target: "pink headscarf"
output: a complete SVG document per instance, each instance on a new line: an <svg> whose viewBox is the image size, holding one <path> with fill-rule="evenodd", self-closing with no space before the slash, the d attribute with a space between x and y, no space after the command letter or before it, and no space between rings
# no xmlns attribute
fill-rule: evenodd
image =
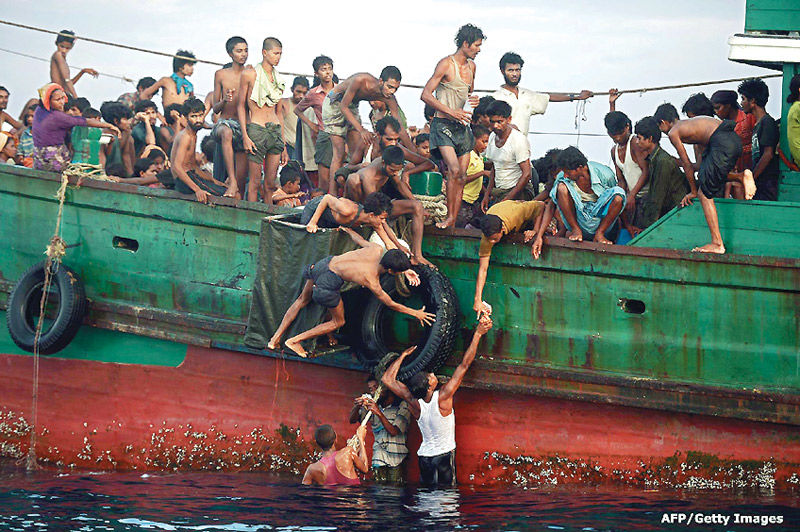
<svg viewBox="0 0 800 532"><path fill-rule="evenodd" d="M39 89L38 92L41 100L46 110L51 111L51 105L50 100L53 93L57 90L64 90L59 84L53 83L49 83Z"/></svg>

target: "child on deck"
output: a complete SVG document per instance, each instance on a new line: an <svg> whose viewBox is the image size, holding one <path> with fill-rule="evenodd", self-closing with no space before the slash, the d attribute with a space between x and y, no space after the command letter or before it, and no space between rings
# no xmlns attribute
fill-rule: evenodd
<svg viewBox="0 0 800 532"><path fill-rule="evenodd" d="M280 186L273 196L274 203L279 206L294 207L302 206L301 198L304 194L300 189L301 174L298 166L292 164L288 164L281 170L280 177Z"/></svg>
<svg viewBox="0 0 800 532"><path fill-rule="evenodd" d="M140 99L150 99L160 88L162 91L162 105L165 110L170 105L175 103L182 104L189 98L194 96L194 91L193 84L187 78L193 74L196 59L192 52L182 50L178 50L173 58L173 74L170 76L163 77L154 84L140 92Z"/></svg>
<svg viewBox="0 0 800 532"><path fill-rule="evenodd" d="M131 132L131 121L133 114L129 107L122 103L109 101L102 104L100 111L105 121L114 125L120 130L121 136L105 147L106 165L113 164L122 164L125 169L125 176L133 176L136 157L134 143Z"/></svg>
<svg viewBox="0 0 800 532"><path fill-rule="evenodd" d="M158 183L157 174L157 165L153 160L146 158L140 158L135 162L131 178L123 179L120 180L121 183L131 184L143 186L149 186Z"/></svg>
<svg viewBox="0 0 800 532"><path fill-rule="evenodd" d="M731 179L741 182L745 191L745 199L751 199L756 191L755 184L751 170L746 170L741 174L731 173L742 151L742 146L738 136L734 131L735 123L730 120L721 121L715 117L700 116L686 120L679 120L677 111L671 104L665 103L657 108L654 117L662 132L667 133L678 154L689 184L690 191L681 202L681 206L691 205L693 199L699 196L705 217L711 233L712 242L703 246L695 247L693 251L723 254L725 250L720 231L716 209L713 198L721 196L726 182ZM699 170L697 174L700 189L695 185L695 169L688 157L684 143L694 144L696 157L703 148Z"/></svg>
<svg viewBox="0 0 800 532"><path fill-rule="evenodd" d="M465 227L478 217L483 211L482 202L478 202L483 186L483 178L491 179L494 171L486 169L482 153L486 151L491 130L479 124L473 124L472 129L474 140L474 146L470 153L470 159L467 169L461 204L455 224L457 228ZM487 195L485 199L489 200Z"/></svg>
<svg viewBox="0 0 800 532"><path fill-rule="evenodd" d="M17 139L7 132L0 132L0 163L7 164L17 164L15 160L17 153Z"/></svg>
<svg viewBox="0 0 800 532"><path fill-rule="evenodd" d="M77 99L77 94L74 85L84 74L89 74L96 78L98 76L98 72L90 68L83 68L74 78L70 78L70 73L66 58L67 53L73 48L75 39L74 32L67 30L62 30L56 38L55 42L57 49L53 54L50 61L50 72L51 82L60 85L69 96Z"/></svg>

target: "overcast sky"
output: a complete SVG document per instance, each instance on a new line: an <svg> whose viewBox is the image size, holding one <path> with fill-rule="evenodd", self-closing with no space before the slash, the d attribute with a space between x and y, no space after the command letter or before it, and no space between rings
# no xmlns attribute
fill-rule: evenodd
<svg viewBox="0 0 800 532"><path fill-rule="evenodd" d="M438 59L456 50L453 39L459 26L468 22L479 25L487 36L477 60L477 89L494 89L503 82L497 64L504 51L515 51L525 59L521 85L532 90L574 92L584 89L604 91L611 87L627 89L766 74L771 71L728 61L728 37L743 30L745 0L673 0L669 2L618 1L613 4L586 0L556 2L536 0L489 3L482 1L407 0L395 2L308 0L300 2L263 1L250 3L162 0L142 0L138 2L44 1L5 2L0 18L52 30L71 29L79 35L172 53L179 48L191 50L201 59L226 62L225 39L240 34L250 43L250 63L260 60L260 44L265 36L277 36L285 45L279 71L311 73L311 60L321 52L332 57L340 78L361 70L377 75L383 66L393 64L400 68L405 83L425 84ZM72 67L90 66L102 72L138 79L144 76L160 77L171 74L171 59L79 41L67 59ZM0 51L0 83L12 92L8 110L16 116L27 99L48 80L48 64ZM693 92L736 88L735 84L622 95L617 106L635 122L666 100L680 107ZM577 143L590 159L609 163L609 137L530 135L533 156L538 156L548 149ZM0 47L48 59L54 50L54 35L3 26L0 30ZM530 131L575 133L576 103L552 103L545 115L533 118ZM77 85L78 94L88 97L94 106L133 89L132 85L103 75L96 80L85 76ZM580 123L581 133L605 133L602 120L608 109L607 96L592 98L586 106L586 121ZM411 124L423 125L420 89L400 88L397 97ZM196 94L202 97L213 88L213 65L198 64L192 77ZM768 80L772 96L766 110L777 117L780 81ZM366 120L367 105L363 103L361 117Z"/></svg>

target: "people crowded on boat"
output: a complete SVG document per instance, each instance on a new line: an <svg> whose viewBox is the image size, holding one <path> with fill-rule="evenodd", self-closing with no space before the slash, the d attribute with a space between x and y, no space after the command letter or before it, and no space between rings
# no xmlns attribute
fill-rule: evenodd
<svg viewBox="0 0 800 532"><path fill-rule="evenodd" d="M504 82L490 97L473 95L476 60L485 36L481 29L468 23L457 30L454 53L441 59L422 91L426 124L422 127L410 126L394 95L403 80L397 67L385 66L378 77L363 72L338 82L331 57L319 56L313 60L314 81L310 88L304 77L293 79L290 97L285 96L286 83L277 69L283 50L279 40L270 36L262 42L260 62L248 67L248 45L244 38L233 36L224 45L231 62L214 73L214 90L203 100L202 122L193 121L196 132L187 132L188 114L200 112L194 101L188 113L184 106L195 94L190 78L197 60L191 52L181 48L172 59L173 74L162 78L141 77L134 91L99 106L102 122L88 100L78 97L74 86L83 74L97 74L86 68L72 78L65 58L77 38L66 29L58 34L50 68L51 83L33 105L27 104L17 121L6 112L10 91L0 86L0 123L9 125L18 163L60 172L73 158L68 133L74 125L102 127L111 139L101 152L102 164L125 183L175 188L202 201L221 196L300 208L318 187L334 198L348 198L356 205L380 190L393 200L390 217L408 217L411 227L409 252L412 264L428 264L422 254L423 226L438 221L438 227L480 228L489 208L498 201L538 199L552 209L553 223L544 228L577 242L590 238L605 245L614 241L622 228L633 237L671 209L680 190L688 188L679 205L688 205L698 193L709 217L712 245L697 247L697 251L724 251L713 217L713 197L777 199L777 160L783 156L791 165L800 155L800 79L793 79L788 100L793 104L787 120L790 154L780 153L776 123L764 110L770 94L761 80L744 81L737 91L719 90L708 99L702 92L691 96L681 107L689 119L680 121L673 106L661 106L653 119L678 150L678 160L665 154L649 118L636 121L642 132L635 132L632 119L615 108L620 91L610 90L611 111L603 120L612 142L612 169L589 161L582 169L557 167L551 155L532 160L528 133L531 118L546 111L549 103L592 98L593 92L543 93L519 87L524 59L514 52L504 53L498 64ZM436 219L410 190L409 175L437 168L444 174L443 216ZM357 110L359 101L369 101L374 134L363 125ZM155 184L142 158L151 158L160 180ZM198 132L204 128L212 130L197 154ZM298 162L280 182L279 171L292 158ZM685 144L695 144L695 163L686 155ZM160 90L163 113L151 98ZM730 126L740 140L738 149L731 143ZM708 136L694 131L700 123L708 125ZM541 254L541 242L533 241L535 258ZM729 169L733 152L741 151ZM572 148L558 158L576 154ZM175 151L176 138L185 144ZM686 183L677 183L682 170Z"/></svg>

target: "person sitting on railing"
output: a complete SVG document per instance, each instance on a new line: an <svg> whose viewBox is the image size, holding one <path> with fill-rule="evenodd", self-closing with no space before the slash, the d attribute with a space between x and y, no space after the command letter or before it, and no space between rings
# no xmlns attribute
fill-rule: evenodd
<svg viewBox="0 0 800 532"><path fill-rule="evenodd" d="M581 241L585 238L591 238L597 243L611 244L618 234L619 226L617 220L625 205L626 197L625 190L619 186L613 170L602 164L588 160L578 148L571 146L560 152L558 166L563 170L558 176L550 194L551 199L556 205L567 230L567 237L574 241Z"/></svg>
<svg viewBox="0 0 800 532"><path fill-rule="evenodd" d="M63 111L68 98L63 89L55 83L50 83L39 89L41 103L34 114L32 129L34 144L34 169L62 172L69 163L71 156L65 142L68 133L73 126L87 126L111 129L118 137L121 133L117 127L97 119L87 119L80 116L70 116Z"/></svg>
<svg viewBox="0 0 800 532"><path fill-rule="evenodd" d="M403 177L405 161L404 150L398 146L387 146L383 154L368 165L348 177L345 186L345 197L358 203L362 202L371 193L381 191L387 194L392 200L392 217L410 215L412 226L412 253L411 260L413 264L433 265L422 256L422 242L424 227L424 210L421 202L415 198L408 183Z"/></svg>
<svg viewBox="0 0 800 532"><path fill-rule="evenodd" d="M414 271L406 254L397 249L385 250L381 245L369 242L349 228L341 227L361 248L338 256L329 256L305 267L302 276L305 281L301 294L289 308L279 326L268 343L268 348L273 350L278 349L283 336L300 311L313 301L329 310L330 316L329 320L289 339L285 343L287 349L298 356L306 357L307 353L301 343L333 332L345 324L344 307L340 292L345 282L353 282L369 290L385 305L391 310L410 315L424 326L433 323L436 315L425 311L424 305L419 311L396 302L384 291L380 281L380 276L386 273L393 275L403 274L412 286L418 286L420 282L419 275Z"/></svg>
<svg viewBox="0 0 800 532"><path fill-rule="evenodd" d="M196 157L197 132L204 127L205 105L201 100L191 97L183 104L182 113L187 122L187 127L175 136L171 155L173 175L175 179L175 191L184 194L195 194L197 201L207 203L210 195L222 196L226 189L224 183L214 180L212 175L199 168Z"/></svg>

